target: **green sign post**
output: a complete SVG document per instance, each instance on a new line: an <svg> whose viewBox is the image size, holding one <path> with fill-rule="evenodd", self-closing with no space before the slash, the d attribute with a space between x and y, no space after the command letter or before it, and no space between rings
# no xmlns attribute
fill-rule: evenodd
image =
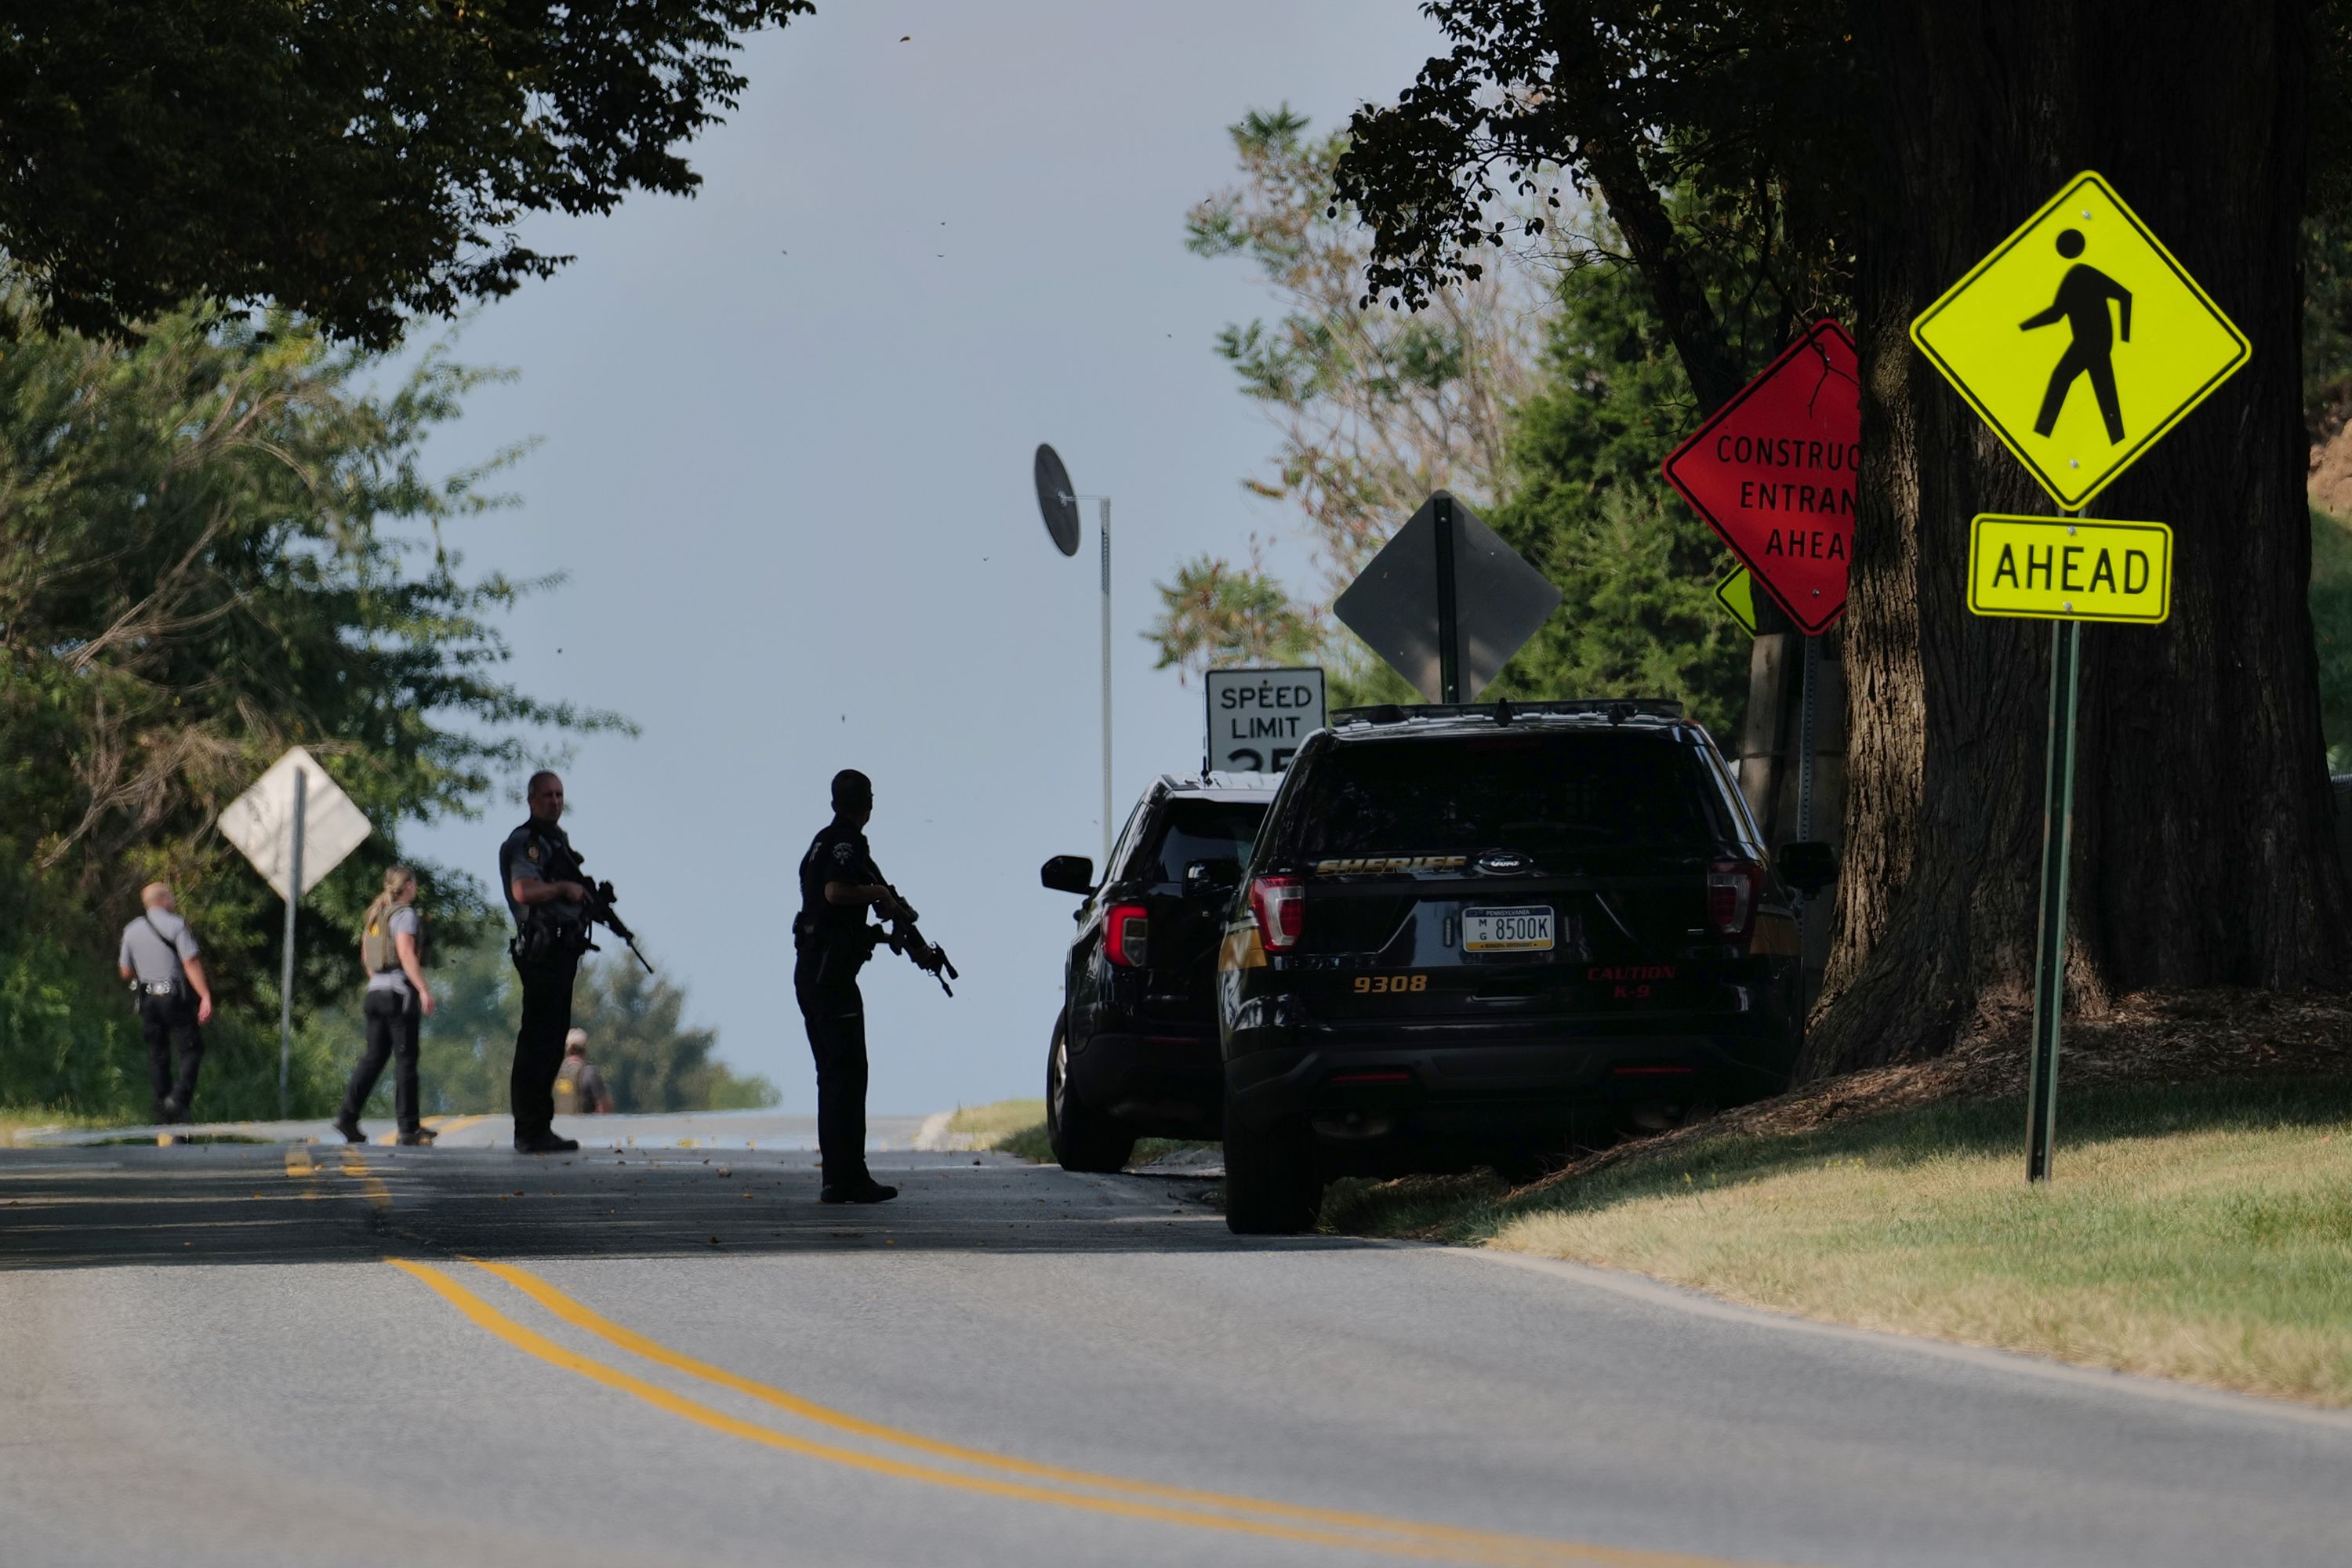
<svg viewBox="0 0 2352 1568"><path fill-rule="evenodd" d="M2246 362L2252 345L2102 176L2086 171L2068 184L1911 323L1910 338L2063 510L2057 520L1980 515L1971 524L1969 607L1978 615L2052 620L2052 677L2029 1089L2028 1180L2049 1179L2054 1142L2082 628L2084 619L2159 625L2169 613L2171 533L2163 524L2083 521L2083 508Z"/></svg>

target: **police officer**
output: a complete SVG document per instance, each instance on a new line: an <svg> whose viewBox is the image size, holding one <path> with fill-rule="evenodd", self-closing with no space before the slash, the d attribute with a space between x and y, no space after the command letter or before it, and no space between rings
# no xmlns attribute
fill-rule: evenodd
<svg viewBox="0 0 2352 1568"><path fill-rule="evenodd" d="M186 921L176 913L172 888L158 881L142 889L142 912L123 929L118 957L119 973L133 984L138 1014L150 1058L155 1122L167 1125L186 1121L203 1052L201 1027L213 1017L213 998L199 947ZM174 1047L179 1054L175 1077L173 1059Z"/></svg>
<svg viewBox="0 0 2352 1568"><path fill-rule="evenodd" d="M865 1163L865 1100L868 1075L862 998L856 984L856 973L872 952L866 911L870 906L889 919L907 912L872 860L863 829L873 811L871 781L857 770L843 770L832 780L833 821L816 835L801 864L802 910L793 926L797 955L793 984L814 1059L818 1093L818 1122L823 1179L821 1203L882 1203L897 1196L898 1188L874 1181Z"/></svg>
<svg viewBox="0 0 2352 1568"><path fill-rule="evenodd" d="M499 882L518 927L509 950L520 977L523 1002L509 1083L516 1151L528 1153L568 1152L578 1149L577 1142L553 1133L553 1084L562 1061L579 960L589 945L588 890L560 820L564 805L563 782L554 773L543 770L531 775L527 787L530 818L509 836L499 849Z"/></svg>

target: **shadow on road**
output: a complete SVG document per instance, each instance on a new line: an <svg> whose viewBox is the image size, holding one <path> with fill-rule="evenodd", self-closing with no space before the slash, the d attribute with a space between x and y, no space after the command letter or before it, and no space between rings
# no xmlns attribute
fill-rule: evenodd
<svg viewBox="0 0 2352 1568"><path fill-rule="evenodd" d="M903 1188L898 1202L876 1206L820 1205L813 1156L801 1152L587 1151L572 1157L520 1157L508 1151L339 1149L331 1146L218 1145L0 1152L0 1269L373 1261L387 1256L524 1258L856 1251L1142 1252L1359 1245L1323 1237L1270 1240L1232 1237L1208 1201L1211 1184L1198 1177L1087 1176L972 1153L890 1155L877 1175Z"/></svg>

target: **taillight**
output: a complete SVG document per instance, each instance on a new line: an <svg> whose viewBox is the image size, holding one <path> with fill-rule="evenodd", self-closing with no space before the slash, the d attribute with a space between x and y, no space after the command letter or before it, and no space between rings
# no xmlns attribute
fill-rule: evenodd
<svg viewBox="0 0 2352 1568"><path fill-rule="evenodd" d="M1137 904L1114 904L1105 916L1106 952L1112 965L1128 968L1142 968L1148 962L1149 917L1147 908Z"/></svg>
<svg viewBox="0 0 2352 1568"><path fill-rule="evenodd" d="M1763 868L1759 864L1743 860L1727 860L1716 862L1707 875L1708 921L1715 933L1737 939L1747 935L1751 926L1763 882Z"/></svg>
<svg viewBox="0 0 2352 1568"><path fill-rule="evenodd" d="M1286 952L1297 945L1303 934L1305 889L1298 879L1292 877L1263 877L1253 879L1249 892L1249 904L1259 927L1261 944L1269 952Z"/></svg>

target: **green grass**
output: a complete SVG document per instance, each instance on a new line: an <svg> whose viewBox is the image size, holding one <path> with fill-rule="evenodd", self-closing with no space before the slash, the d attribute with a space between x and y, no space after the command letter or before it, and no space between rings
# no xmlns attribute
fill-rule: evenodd
<svg viewBox="0 0 2352 1568"><path fill-rule="evenodd" d="M1717 1136L1514 1194L1488 1178L1336 1184L1325 1211L1326 1228L1487 1245L1638 1271L1742 1301L1833 1321L1924 1334L2338 1405L2352 1405L2352 1083L2268 1081L2063 1093L2054 1181L2034 1189L2023 1182L2023 1107L2015 1100L1938 1106L1784 1136Z"/></svg>
<svg viewBox="0 0 2352 1568"><path fill-rule="evenodd" d="M1041 1163L1053 1163L1045 1119L1045 1105L1043 1100L1009 1100L981 1106L958 1109L949 1121L949 1131L973 1135L984 1140L983 1146ZM1178 1152L1218 1147L1213 1142L1151 1138L1139 1139L1129 1163L1141 1165Z"/></svg>

